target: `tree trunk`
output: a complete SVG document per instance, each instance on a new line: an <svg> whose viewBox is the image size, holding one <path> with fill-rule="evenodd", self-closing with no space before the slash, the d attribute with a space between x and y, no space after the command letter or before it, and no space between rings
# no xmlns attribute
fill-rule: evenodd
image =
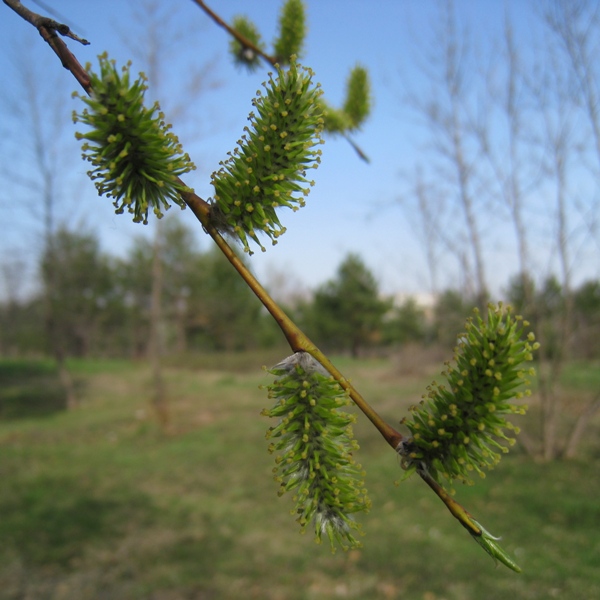
<svg viewBox="0 0 600 600"><path fill-rule="evenodd" d="M572 431L569 437L565 448L564 455L565 459L572 459L576 456L578 447L584 432L591 418L600 408L600 394L598 394L594 400L589 404L578 418Z"/></svg>
<svg viewBox="0 0 600 600"><path fill-rule="evenodd" d="M162 430L168 430L170 419L162 369L162 298L163 278L161 232L159 221L156 225L153 252L150 327L150 342L149 349L152 377L152 405Z"/></svg>

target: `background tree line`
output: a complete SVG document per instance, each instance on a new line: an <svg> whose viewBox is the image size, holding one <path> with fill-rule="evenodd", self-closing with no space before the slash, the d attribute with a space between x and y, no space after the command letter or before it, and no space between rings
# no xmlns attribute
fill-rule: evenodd
<svg viewBox="0 0 600 600"><path fill-rule="evenodd" d="M54 235L52 258L46 250L39 263L39 292L20 302L13 298L2 303L1 349L4 355L45 353L49 344L58 341L45 339L43 327L43 293L51 262L55 276L52 301L57 326L52 335L59 336L69 356L117 356L144 357L149 353L152 295L153 241L141 236L135 239L126 258L115 258L103 252L95 235L90 232L75 232L60 228ZM165 346L171 352L184 352L189 349L216 350L235 350L252 348L267 343L270 334L267 320L261 313L259 303L216 251L202 252L195 245L192 233L176 219L167 219L160 232L164 251L162 257L164 306L160 327Z"/></svg>
<svg viewBox="0 0 600 600"><path fill-rule="evenodd" d="M39 262L39 291L24 299L8 298L0 306L0 351L3 356L51 355L50 347L58 342L68 357L147 357L150 351L152 308L153 239L137 237L125 258L116 258L103 251L93 232L76 232L61 228L54 235L51 243ZM177 218L171 216L160 230L162 252L163 290L163 308L159 326L164 353L181 354L190 351L233 351L272 347L280 342L280 335L272 319L262 311L259 303L218 252L199 250L192 231ZM374 349L394 349L406 343L439 344L450 348L477 299L452 289L437 295L433 307L422 307L412 297L400 303L382 295L376 278L358 254L350 254L340 264L334 276L316 289L310 298L299 301L287 308L303 325L315 341L328 351L358 356ZM550 277L538 287L529 279L524 289L522 276L516 276L507 286L505 298L519 310L529 312L533 327L546 341L548 355L565 352L559 343L560 323L567 308L567 294L555 277ZM573 331L570 336L569 355L576 358L592 359L600 357L600 281L591 279L571 293ZM51 273L53 280L51 301L55 324L50 333L44 327L47 280ZM59 338L50 341L48 334Z"/></svg>

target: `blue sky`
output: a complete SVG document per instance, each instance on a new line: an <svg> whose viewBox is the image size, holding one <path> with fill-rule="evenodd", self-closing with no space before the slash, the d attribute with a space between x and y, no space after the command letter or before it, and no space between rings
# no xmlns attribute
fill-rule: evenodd
<svg viewBox="0 0 600 600"><path fill-rule="evenodd" d="M304 209L281 217L288 230L276 246L255 253L250 261L258 276L269 285L275 274L285 274L291 287L313 288L333 275L338 264L348 252L359 252L386 292L423 292L431 288L422 245L397 201L402 191L401 171L415 169L415 157L423 143L413 112L402 102L407 83L416 90L422 77L416 58L415 44L432 45L431 21L440 5L435 1L385 0L307 0L309 30L303 62L314 70L329 103L339 106L349 69L358 62L367 67L371 77L374 103L372 116L353 138L370 157L370 165L360 160L345 140L326 138L321 166L313 175L316 183ZM229 37L190 0L160 1L160 6L177 8L173 23L158 31L168 57L158 94L165 111L182 103L188 108L186 121L174 120L174 128L199 168L185 180L204 198L212 194L209 177L240 136L256 90L266 78L266 68L250 74L233 66L227 52ZM126 215L114 215L110 201L97 197L92 183L85 179L85 165L70 137L75 129L68 121L62 157L69 165L64 179L66 200L58 208L58 216L69 224L95 230L105 251L124 255L134 235L152 232L132 223ZM143 36L126 4L115 0L44 0L67 18L77 33L93 42L85 48L68 39L68 45L82 63L95 61L95 56L106 49L119 63L134 58L133 71L142 69L122 39L139 48ZM77 85L41 41L34 29L2 5L0 9L0 37L8 51L0 53L2 80L8 82L16 78L14 51L25 46L44 74L40 88L53 82L50 91L71 109L78 107L70 95ZM459 19L471 29L474 44L484 44L500 35L507 7L514 19L517 36L535 36L535 21L526 1L458 0L455 5ZM4 224L0 244L4 256L29 255L41 226L29 209L11 204L23 193L4 174L0 213ZM273 39L280 2L276 0L208 2L227 22L236 14L245 13L255 21L267 43ZM513 240L499 240L490 254L491 286L498 291L515 271ZM0 147L0 155L14 157L17 171L27 170L27 154L14 149L19 122L9 111L1 111L0 128L9 134ZM221 85L191 98L181 88L197 64L215 63L209 79ZM205 249L210 243L188 211L181 216L197 230L199 243ZM443 286L457 280L450 262ZM3 95L18 100L18 88L4 90ZM548 268L550 259L542 258L543 268ZM24 3L34 10L44 12L32 3Z"/></svg>

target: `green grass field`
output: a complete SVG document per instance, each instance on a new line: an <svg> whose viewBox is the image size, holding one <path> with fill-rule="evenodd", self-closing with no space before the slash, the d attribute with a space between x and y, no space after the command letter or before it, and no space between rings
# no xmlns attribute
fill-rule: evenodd
<svg viewBox="0 0 600 600"><path fill-rule="evenodd" d="M396 456L363 418L354 429L361 446L360 461L365 469L373 510L363 519L364 549L332 554L327 545L317 546L309 534L302 536L290 512L291 498L278 498L264 433L270 423L258 413L269 403L259 385L269 381L259 366L275 362L278 356L248 356L170 361L166 372L172 418L171 432L160 432L150 408L150 374L146 365L115 361L72 363L82 404L74 411L63 410L51 365L2 362L0 370L0 598L41 600L153 599L160 600L235 598L284 599L364 598L438 600L594 599L600 597L600 422L597 416L589 426L581 460L538 465L517 450L474 487L459 487L456 496L492 533L503 536L502 544L524 569L521 575L496 565L471 539L428 488L416 477L395 486L402 474ZM365 360L354 362L344 359L335 362L387 419L397 424L434 374L421 370L408 375L392 360ZM575 365L565 375L565 384L575 397L600 385L599 366ZM528 422L535 425L535 409Z"/></svg>

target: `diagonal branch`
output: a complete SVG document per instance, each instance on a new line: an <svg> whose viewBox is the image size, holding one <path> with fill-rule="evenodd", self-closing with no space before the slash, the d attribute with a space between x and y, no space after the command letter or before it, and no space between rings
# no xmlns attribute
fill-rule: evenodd
<svg viewBox="0 0 600 600"><path fill-rule="evenodd" d="M375 411L355 388L331 362L328 358L285 313L256 279L217 230L211 222L209 204L192 192L181 192L181 196L208 233L235 269L269 312L279 326L293 352L305 351L318 361L336 380L349 394L356 405L378 430L390 446L395 449L402 440L402 435L382 419L380 415Z"/></svg>
<svg viewBox="0 0 600 600"><path fill-rule="evenodd" d="M206 231L213 239L219 248L276 321L293 351L306 351L323 365L326 370L331 374L348 393L357 406L373 424L392 448L396 449L403 438L401 434L383 420L354 387L331 362L284 312L256 279L235 253L211 222L211 205L193 192L182 192L181 196ZM89 75L52 29L40 24L40 22L48 24L46 19L27 10L14 0L2 0L10 6L18 5L15 11L37 28L45 39L61 59L62 64L72 73L89 96L93 92Z"/></svg>

